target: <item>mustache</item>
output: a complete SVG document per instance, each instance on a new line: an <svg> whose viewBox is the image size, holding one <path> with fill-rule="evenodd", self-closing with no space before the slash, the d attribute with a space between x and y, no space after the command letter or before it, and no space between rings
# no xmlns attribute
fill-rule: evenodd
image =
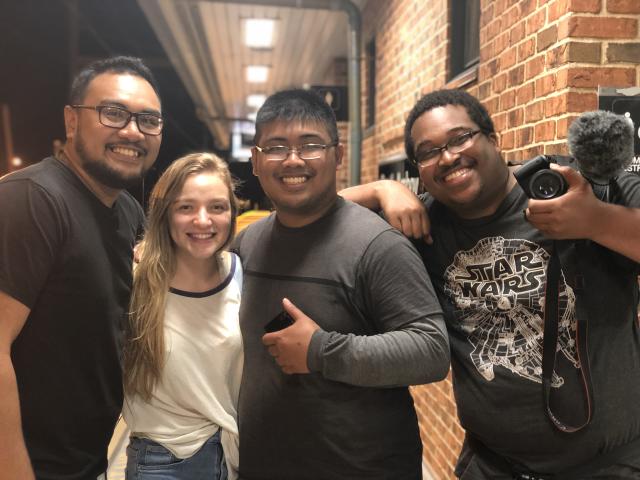
<svg viewBox="0 0 640 480"><path fill-rule="evenodd" d="M455 160L453 164L443 167L439 167L437 174L438 177L443 177L447 175L451 172L462 167L466 167L470 166L473 162L467 161L465 157L460 156Z"/></svg>

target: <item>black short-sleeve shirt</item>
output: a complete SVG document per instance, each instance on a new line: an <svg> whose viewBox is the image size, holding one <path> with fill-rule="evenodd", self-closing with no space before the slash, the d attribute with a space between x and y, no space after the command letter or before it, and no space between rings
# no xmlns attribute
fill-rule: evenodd
<svg viewBox="0 0 640 480"><path fill-rule="evenodd" d="M92 194L72 171L54 158L48 158L39 163L7 176L0 181L0 204L3 210L0 220L0 289L30 308L30 313L22 330L12 345L11 356L17 379L24 436L37 479L79 479L94 478L106 469L107 447L122 405L121 352L121 335L124 317L127 312L131 286L132 247L142 228L143 214L140 205L126 192L121 193L111 208L104 205Z"/></svg>

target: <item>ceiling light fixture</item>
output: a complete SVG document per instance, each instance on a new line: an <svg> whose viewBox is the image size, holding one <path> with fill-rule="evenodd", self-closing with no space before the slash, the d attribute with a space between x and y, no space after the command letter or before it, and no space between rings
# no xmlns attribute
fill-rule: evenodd
<svg viewBox="0 0 640 480"><path fill-rule="evenodd" d="M252 107L258 109L260 108L266 99L266 95L262 94L252 94L247 97L247 106Z"/></svg>
<svg viewBox="0 0 640 480"><path fill-rule="evenodd" d="M269 67L261 65L252 65L246 67L246 78L247 82L252 83L263 83L267 82L269 71Z"/></svg>
<svg viewBox="0 0 640 480"><path fill-rule="evenodd" d="M274 31L275 21L271 19L246 19L244 23L245 29L245 43L248 47L255 48L271 48L273 44Z"/></svg>

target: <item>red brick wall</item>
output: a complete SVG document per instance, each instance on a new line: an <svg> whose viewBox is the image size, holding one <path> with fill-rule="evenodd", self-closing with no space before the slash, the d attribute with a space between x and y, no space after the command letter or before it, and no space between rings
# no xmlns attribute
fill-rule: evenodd
<svg viewBox="0 0 640 480"><path fill-rule="evenodd" d="M418 417L421 437L423 442L423 459L432 476L436 480L455 478L452 472L459 453L464 433L458 421L456 409L452 391L451 374L444 381L428 385L420 386L411 388Z"/></svg>
<svg viewBox="0 0 640 480"><path fill-rule="evenodd" d="M564 153L567 127L582 111L597 109L597 86L627 87L640 85L640 0L481 0L480 57L476 80L463 86L484 103L492 115L501 138L501 146L506 160L523 161L539 153ZM366 132L363 144L362 182L376 180L379 161L403 151L403 124L408 112L422 94L447 86L460 86L455 83L447 85L449 37L448 8L450 2L445 0L369 0L363 12L363 42L376 38L376 124ZM462 430L458 424L449 378L437 384L412 388L424 443L424 459L436 480L453 478L452 469L462 440ZM363 106L370 92L366 92L366 65L363 61Z"/></svg>
<svg viewBox="0 0 640 480"><path fill-rule="evenodd" d="M469 88L470 92L482 100L492 114L507 160L522 161L541 153L566 153L565 139L568 127L573 119L582 112L597 109L597 86L627 87L637 85L640 80L640 39L638 23L640 2L636 0L495 0L482 2L480 63L477 82Z"/></svg>
<svg viewBox="0 0 640 480"><path fill-rule="evenodd" d="M365 141L367 155L363 155L361 179L364 183L377 178L378 162L403 149L403 129L405 116L417 99L421 91L428 86L432 88L444 84L446 72L447 4L445 0L428 1L422 0L370 0L363 14L363 37L367 42L375 33L376 49L376 122ZM364 100L362 105L366 105L366 83L363 79ZM366 64L362 76L366 78Z"/></svg>

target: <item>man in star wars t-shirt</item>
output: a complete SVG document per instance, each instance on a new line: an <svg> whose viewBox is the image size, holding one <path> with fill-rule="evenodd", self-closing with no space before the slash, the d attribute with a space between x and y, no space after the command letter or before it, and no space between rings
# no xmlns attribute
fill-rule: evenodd
<svg viewBox="0 0 640 480"><path fill-rule="evenodd" d="M607 204L596 198L590 184L572 168L553 166L567 181L568 192L552 200L529 200L502 157L493 124L485 108L465 91L443 90L426 94L409 114L405 131L405 146L409 159L415 162L427 191L417 209L415 196L397 182L381 181L348 189L340 193L373 209L382 207L389 221L410 236L427 238L417 244L444 310L450 338L454 390L460 420L468 435L455 472L462 480L529 478L640 479L640 367L640 331L637 318L640 229L640 178L627 172L616 177L616 192ZM542 392L542 370L545 294L547 265L554 250L554 239L587 239L586 256L581 257L582 273L589 294L584 299L589 321L586 331L594 408L590 423L578 432L568 433L555 427L545 409ZM557 402L551 406L565 418L582 418L589 409L580 379L586 364L578 355L576 286L562 274L559 279L557 352L551 390Z"/></svg>

